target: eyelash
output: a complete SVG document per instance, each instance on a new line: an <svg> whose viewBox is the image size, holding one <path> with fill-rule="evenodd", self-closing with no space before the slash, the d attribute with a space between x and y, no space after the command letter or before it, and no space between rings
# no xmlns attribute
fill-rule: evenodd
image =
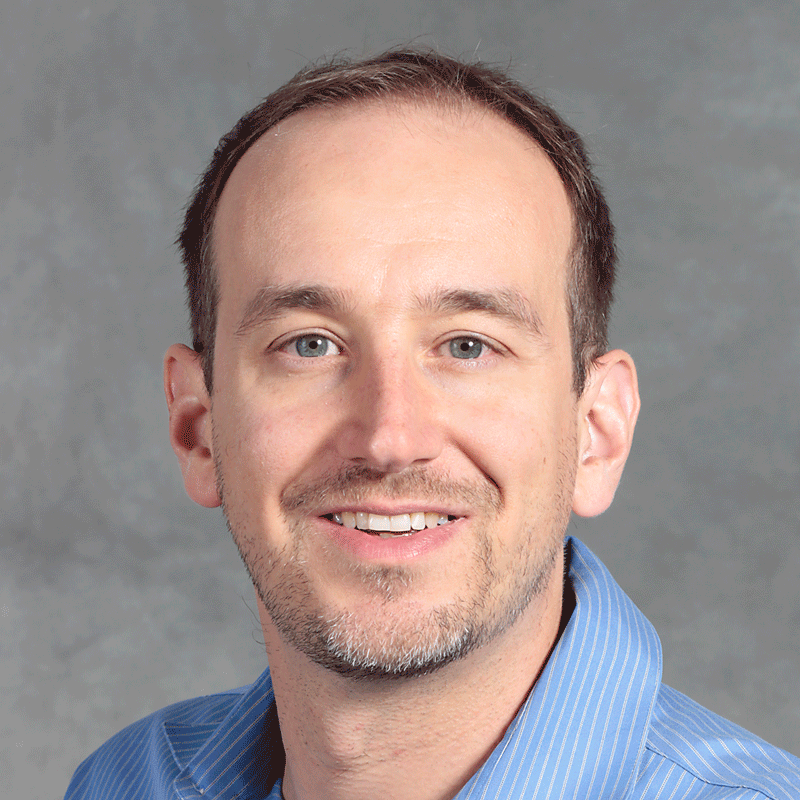
<svg viewBox="0 0 800 800"><path fill-rule="evenodd" d="M344 350L344 346L328 335L317 331L307 331L295 335L289 339L280 342L270 348L270 350L279 351L284 351L293 345L295 346L295 356L303 358L296 349L299 342L307 337L308 339L315 338L324 340L334 347L338 352L331 355L338 355ZM327 346L322 356L316 356L319 358L323 357L327 352ZM308 360L314 357L309 356Z"/></svg>
<svg viewBox="0 0 800 800"><path fill-rule="evenodd" d="M487 351L493 354L502 353L502 348L482 336L469 333L458 333L452 335L435 347L436 352L446 356L442 351L457 340L470 340L481 345L482 349L480 355L475 358L463 358L450 354L454 360L468 362L476 362L482 360ZM269 348L270 351L278 352L285 351L294 345L295 351L294 355L304 360L313 360L313 356L302 357L296 350L298 344L302 339L315 337L326 341L338 351L330 355L339 355L345 349L344 345L338 342L332 337L324 333L316 331L308 331L299 333L288 339L277 343ZM327 353L327 347L324 353L316 358L323 358Z"/></svg>
<svg viewBox="0 0 800 800"><path fill-rule="evenodd" d="M499 347L494 345L484 337L473 334L465 333L452 335L436 348L438 352L443 352L446 348L450 350L450 354L454 360L469 362L476 362L484 359L486 353L496 354L500 352ZM467 340L481 345L481 353L475 358L460 358L452 352L453 343L459 340ZM444 356L448 353L442 353Z"/></svg>

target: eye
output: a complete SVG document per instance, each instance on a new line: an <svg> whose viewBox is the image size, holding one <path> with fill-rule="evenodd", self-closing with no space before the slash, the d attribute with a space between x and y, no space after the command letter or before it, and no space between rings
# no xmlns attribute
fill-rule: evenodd
<svg viewBox="0 0 800 800"><path fill-rule="evenodd" d="M287 343L285 346L294 350L296 354L303 358L315 358L327 355L339 355L341 352L340 348L332 341L328 338L319 334L305 334Z"/></svg>
<svg viewBox="0 0 800 800"><path fill-rule="evenodd" d="M452 339L447 343L450 353L454 358L463 359L477 359L488 349L488 345L482 340L476 337L470 336L460 336Z"/></svg>

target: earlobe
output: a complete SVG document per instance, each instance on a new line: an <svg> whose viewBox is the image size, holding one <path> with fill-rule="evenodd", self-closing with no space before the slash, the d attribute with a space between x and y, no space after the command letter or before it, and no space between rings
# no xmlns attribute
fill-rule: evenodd
<svg viewBox="0 0 800 800"><path fill-rule="evenodd" d="M620 350L614 350L602 356L592 367L588 384L580 400L579 435L579 455L572 511L581 516L595 516L606 510L613 500L631 445L640 403L635 365L630 355Z"/></svg>
<svg viewBox="0 0 800 800"><path fill-rule="evenodd" d="M171 443L180 465L186 490L189 497L202 506L211 508L221 505L218 494L213 449L210 409L210 398L206 389L199 354L182 344L175 344L168 349L164 358L164 388L169 414L169 430Z"/></svg>

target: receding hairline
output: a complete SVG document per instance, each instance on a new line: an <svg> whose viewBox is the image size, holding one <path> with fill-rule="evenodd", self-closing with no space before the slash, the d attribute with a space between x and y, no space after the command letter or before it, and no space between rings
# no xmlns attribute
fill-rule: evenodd
<svg viewBox="0 0 800 800"><path fill-rule="evenodd" d="M569 219L570 238L564 259L565 287L569 286L571 268L580 248L575 201L557 165L545 149L529 132L488 103L481 102L457 89L444 88L440 91L426 87L411 87L407 89L391 89L390 93L371 96L351 97L322 101L293 111L265 130L240 153L235 165L231 168L223 185L218 191L218 199L209 222L207 240L208 263L218 287L217 252L215 232L219 210L229 184L243 161L257 150L262 151L270 146L269 135L279 136L305 121L328 120L334 122L350 115L368 112L372 109L387 111L390 117L416 111L430 111L448 121L468 122L470 118L474 120L488 119L500 122L502 128L513 134L523 149L535 152L546 160L552 169L564 193Z"/></svg>
<svg viewBox="0 0 800 800"><path fill-rule="evenodd" d="M249 145L248 151L267 134L299 118L314 115L328 115L333 118L373 108L382 108L399 115L408 109L433 111L443 115L448 114L453 119L464 119L472 115L487 116L506 122L509 126L518 131L535 146L544 152L539 143L522 128L488 102L483 102L454 87L411 87L390 87L386 93L330 99L321 99L309 105L295 109L268 128Z"/></svg>
<svg viewBox="0 0 800 800"><path fill-rule="evenodd" d="M202 354L207 385L211 388L216 316L217 287L211 240L219 199L229 178L241 158L271 130L310 109L337 113L378 103L391 106L417 104L435 108L439 113L456 112L463 117L464 109L501 118L541 150L555 168L567 196L571 225L571 240L566 264L568 297L576 392L582 392L587 368L607 344L607 311L612 301L615 264L614 231L606 203L579 134L556 111L546 99L525 87L501 69L478 63L461 62L438 53L395 49L363 62L342 61L308 66L242 118L222 140L189 205L178 242L183 250L195 348ZM190 226L190 214L198 221Z"/></svg>

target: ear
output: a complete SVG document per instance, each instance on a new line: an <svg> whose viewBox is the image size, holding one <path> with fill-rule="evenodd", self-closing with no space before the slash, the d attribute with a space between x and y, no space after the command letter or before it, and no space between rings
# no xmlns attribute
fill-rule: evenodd
<svg viewBox="0 0 800 800"><path fill-rule="evenodd" d="M635 365L630 355L620 350L614 350L602 356L591 368L585 390L579 401L579 456L572 510L578 515L588 517L598 515L607 509L612 502L630 450L635 426L640 407L640 401Z"/></svg>
<svg viewBox="0 0 800 800"><path fill-rule="evenodd" d="M221 505L217 490L216 472L212 448L211 401L206 388L199 353L181 344L174 344L167 351L164 358L164 387L169 413L170 441L179 461L187 494L193 500L202 506L211 508Z"/></svg>

